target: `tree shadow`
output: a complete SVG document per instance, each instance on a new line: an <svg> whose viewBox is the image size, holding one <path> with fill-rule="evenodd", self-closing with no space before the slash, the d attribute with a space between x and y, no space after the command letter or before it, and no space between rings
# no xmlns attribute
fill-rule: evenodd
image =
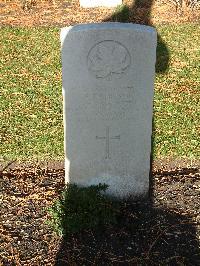
<svg viewBox="0 0 200 266"><path fill-rule="evenodd" d="M112 16L108 17L104 19L104 22L109 22L134 23L141 24L150 26L154 27L151 17L151 13L152 7L154 0L133 0L132 4L130 5L131 6L123 5L116 9ZM167 73L168 69L169 69L170 55L169 50L166 43L164 41L158 31L157 33L157 42L156 57L156 61L155 70L157 74L162 74ZM155 123L154 118L153 116L152 123L152 129L151 148L150 179L150 195L152 191L151 187L152 179L152 177L151 179L152 173L152 164L154 157L154 149L153 149L155 141Z"/></svg>
<svg viewBox="0 0 200 266"><path fill-rule="evenodd" d="M150 26L154 27L151 17L151 13L152 7L154 0L133 0L132 4L130 6L124 5L123 5L116 9L112 16L108 17L104 19L104 22L109 22L134 23L141 24ZM170 55L169 50L166 43L163 40L160 34L158 32L157 37L157 41L156 60L155 71L159 74L163 74L167 72L169 68ZM150 174L150 196L152 192L151 186L152 180L151 175L152 177L152 164L154 156L154 148L153 150L155 137L154 135L155 129L155 123L154 118L153 116L152 125L151 153Z"/></svg>
<svg viewBox="0 0 200 266"><path fill-rule="evenodd" d="M196 230L191 218L187 216L178 214L177 211L167 208L159 207L155 207L148 202L139 203L127 202L123 203L118 225L96 231L87 231L67 237L63 238L56 258L55 265L61 266L68 265L192 265L190 266L199 265L200 259L198 245L198 241L196 237Z"/></svg>
<svg viewBox="0 0 200 266"><path fill-rule="evenodd" d="M102 21L107 22L133 23L141 24L155 27L154 26L151 19L151 11L154 0L135 0L130 6L124 5L118 7L114 13L109 17L107 17ZM169 61L170 57L169 52L167 45L163 40L160 34L158 32L157 39L157 45L156 66L156 73L162 73L162 74L168 71L169 65Z"/></svg>
<svg viewBox="0 0 200 266"><path fill-rule="evenodd" d="M86 230L79 233L68 236L64 236L61 241L60 247L54 265L137 265L200 265L200 259L198 241L196 233L196 225L192 216L168 204L167 200L160 203L155 194L155 186L153 176L151 170L151 178L149 199L142 202L124 201L121 203L121 207L117 225L106 227L96 230ZM129 9L123 7L117 11L112 16L105 19L104 22L112 21L115 22L128 22L148 25L153 26L151 19L151 11L153 0L136 0ZM169 51L166 44L158 33L157 57L156 66L156 73L164 73L168 71L169 65ZM195 172L193 168L186 171L188 175ZM171 173L162 173L165 175L175 175L176 171ZM154 140L152 136L152 146ZM151 159L154 157L152 152Z"/></svg>
<svg viewBox="0 0 200 266"><path fill-rule="evenodd" d="M195 211L199 209L198 196L198 191L192 190L188 191L188 187L194 186L198 184L199 168L183 168L178 170L164 171L159 170L155 172L152 184L152 191L150 199L145 201L135 202L131 200L125 200L121 202L119 214L117 218L117 224L112 226L105 226L96 230L87 230L68 236L64 236L61 241L60 247L55 262L55 266L74 265L157 265L184 265L193 266L200 265L200 256L199 241L197 231L197 221Z"/></svg>

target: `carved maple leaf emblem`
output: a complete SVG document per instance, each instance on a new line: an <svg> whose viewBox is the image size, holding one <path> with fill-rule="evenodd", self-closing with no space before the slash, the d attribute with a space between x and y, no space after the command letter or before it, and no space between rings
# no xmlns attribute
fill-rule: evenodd
<svg viewBox="0 0 200 266"><path fill-rule="evenodd" d="M113 74L120 74L124 73L127 68L129 67L130 63L130 56L128 51L124 46L117 42L113 41L103 41L94 46L91 50L88 56L88 66L89 70L93 72L97 78L105 78Z"/></svg>

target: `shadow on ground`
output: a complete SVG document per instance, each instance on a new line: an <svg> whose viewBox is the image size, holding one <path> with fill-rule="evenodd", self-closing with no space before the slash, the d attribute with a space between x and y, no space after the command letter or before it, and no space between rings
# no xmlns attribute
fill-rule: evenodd
<svg viewBox="0 0 200 266"><path fill-rule="evenodd" d="M165 185L164 194L162 188L158 197L158 190L151 181L150 197L149 201L143 202L134 202L128 201L122 203L118 226L107 227L99 231L87 231L68 237L63 238L56 260L55 265L192 265L200 265L200 257L196 226L193 217L186 210L184 213L185 202L182 198L184 194L178 196L177 193L182 193L178 183L182 182L181 175L187 174L188 175L196 173L197 170L189 167L185 173L185 169L181 172L175 170L174 172L167 172L162 175L163 181L163 185ZM115 12L113 16L105 18L104 22L112 21L117 22L129 22L153 26L151 20L151 8L154 0L137 0L128 8L123 6ZM156 65L156 73L164 73L168 71L169 65L169 51L167 45L158 32L157 58ZM170 180L167 184L164 179L170 176ZM173 189L167 194L167 189L170 190L170 185ZM176 188L170 183L176 182ZM178 199L178 209L175 203Z"/></svg>
<svg viewBox="0 0 200 266"><path fill-rule="evenodd" d="M154 26L151 19L151 11L154 0L135 0L129 7L125 5L122 6L117 9L113 15L104 19L104 22L106 22L113 21L111 22L133 23L142 24L155 27ZM157 53L156 68L156 73L166 73L169 67L169 58L170 60L169 51L167 45L163 40L160 34L158 33Z"/></svg>
<svg viewBox="0 0 200 266"><path fill-rule="evenodd" d="M154 207L148 203L133 203L127 202L123 204L118 227L110 227L98 232L89 231L81 234L74 235L71 237L63 239L56 260L55 265L189 265L193 266L200 264L200 258L198 246L198 241L196 237L196 230L191 218L186 215L181 215L169 208L159 207Z"/></svg>
<svg viewBox="0 0 200 266"><path fill-rule="evenodd" d="M113 15L104 19L104 22L108 22L110 21L114 22L129 23L134 23L146 25L154 27L151 17L151 10L154 3L154 0L133 0L133 2L130 6L124 5L123 5L117 9L116 10ZM157 33L157 40L156 61L155 70L157 74L163 74L168 72L170 59L170 55L169 50L166 43L164 41L158 31ZM155 123L154 118L153 116L152 123L152 145L150 146L155 147L154 143L155 135L154 137L155 129ZM152 161L154 157L153 151L153 147L152 149L151 160L151 167L152 165Z"/></svg>
<svg viewBox="0 0 200 266"><path fill-rule="evenodd" d="M199 221L198 215L200 206L200 202L198 194L198 186L200 178L198 167L188 167L186 168L154 171L152 186L149 201L138 202L128 201L122 202L118 219L118 224L96 231L89 230L72 236L63 238L56 258L55 265L139 265L200 265L199 233L198 229Z"/></svg>

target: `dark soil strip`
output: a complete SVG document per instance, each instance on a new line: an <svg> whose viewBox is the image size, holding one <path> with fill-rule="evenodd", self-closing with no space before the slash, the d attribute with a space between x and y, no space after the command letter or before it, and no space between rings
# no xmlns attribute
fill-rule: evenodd
<svg viewBox="0 0 200 266"><path fill-rule="evenodd" d="M148 202L139 202L135 203L127 201L122 203L118 226L107 227L100 231L85 231L67 238L63 239L55 235L46 223L48 215L46 209L58 196L64 186L64 169L52 170L40 167L6 169L1 175L1 230L1 265L117 265L200 265L200 252L199 248L200 232L200 173L198 167L162 170L154 170L153 176L152 199Z"/></svg>

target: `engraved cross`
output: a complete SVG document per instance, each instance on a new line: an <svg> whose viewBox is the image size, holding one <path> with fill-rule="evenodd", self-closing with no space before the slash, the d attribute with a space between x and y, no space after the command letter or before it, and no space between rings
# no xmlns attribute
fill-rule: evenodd
<svg viewBox="0 0 200 266"><path fill-rule="evenodd" d="M101 139L106 141L106 145L105 156L106 159L110 159L110 140L114 140L115 139L120 140L120 135L114 136L110 136L110 129L108 125L106 128L106 136L102 137L96 136L97 141L98 140L102 140Z"/></svg>

